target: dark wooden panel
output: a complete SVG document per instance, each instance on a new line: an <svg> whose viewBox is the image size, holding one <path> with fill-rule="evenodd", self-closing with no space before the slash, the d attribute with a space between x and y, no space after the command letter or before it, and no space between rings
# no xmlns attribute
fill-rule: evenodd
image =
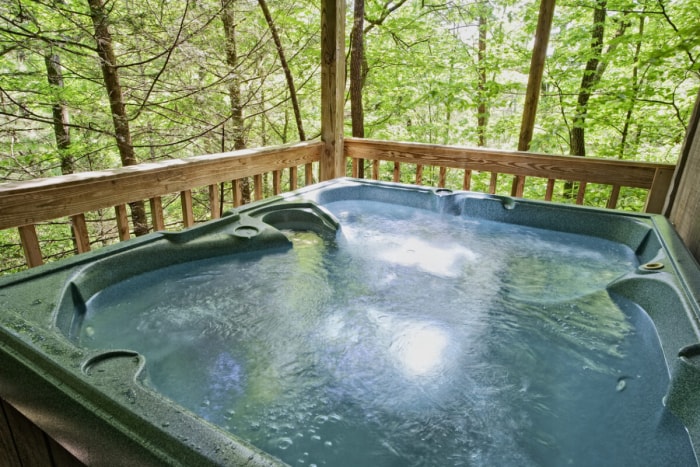
<svg viewBox="0 0 700 467"><path fill-rule="evenodd" d="M54 440L8 403L0 399L0 467L84 467L84 465L62 446Z"/></svg>
<svg viewBox="0 0 700 467"><path fill-rule="evenodd" d="M4 406L5 406L4 402L0 399L0 465L10 467L22 467L15 446L8 420L5 414Z"/></svg>
<svg viewBox="0 0 700 467"><path fill-rule="evenodd" d="M681 156L675 176L674 183L669 196L670 208L670 214L669 218L688 247L698 261L700 261L700 182L700 132L697 128L700 124L700 94L699 94L691 120Z"/></svg>
<svg viewBox="0 0 700 467"><path fill-rule="evenodd" d="M3 403L3 409L14 441L16 452L22 466L53 466L52 460L44 432L35 425L9 404Z"/></svg>
<svg viewBox="0 0 700 467"><path fill-rule="evenodd" d="M47 437L47 439L54 467L84 467L84 464L77 459L61 445L50 437Z"/></svg>

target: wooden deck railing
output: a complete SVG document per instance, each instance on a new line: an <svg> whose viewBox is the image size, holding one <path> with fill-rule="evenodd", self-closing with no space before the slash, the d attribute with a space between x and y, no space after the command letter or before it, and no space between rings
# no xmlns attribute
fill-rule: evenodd
<svg viewBox="0 0 700 467"><path fill-rule="evenodd" d="M253 199L263 198L263 174L271 172L273 176L273 191L277 195L281 190L279 181L283 170L290 169L290 189L297 189L297 169L303 166L305 184L313 183L312 164L320 159L322 142L307 142L293 145L241 151L144 164L96 172L87 172L50 178L0 184L0 229L18 228L26 263L30 267L42 264L43 258L35 225L41 222L66 217L70 217L77 253L83 253L91 247L84 213L114 207L120 240L130 239L130 230L126 204L141 200L149 200L153 230L165 230L161 197L167 194L179 193L181 199L183 226L188 227L194 224L192 190L199 187L208 187L211 218L219 218L219 195L218 184L229 181L233 184L233 206L241 204L241 179L253 177Z"/></svg>
<svg viewBox="0 0 700 467"><path fill-rule="evenodd" d="M514 184L512 195L522 197L526 177L546 179L546 190L543 199L551 202L555 181L578 182L576 203L582 205L588 184L610 185L611 191L605 207L612 209L617 207L619 192L622 187L640 188L648 190L644 211L651 213L661 213L675 167L674 165L605 159L547 155L523 152L414 143L406 143L350 138L345 139L345 155L356 160L393 161L393 181L399 181L402 164L415 164L415 177L412 183L423 184L423 168L429 166L439 167L438 186L445 187L447 168L463 169L462 190L472 190L472 172L490 172L489 193L495 193L498 174L508 174L520 179L521 183ZM371 178L378 179L378 166L375 162L372 166ZM353 164L353 175L357 176L357 164Z"/></svg>
<svg viewBox="0 0 700 467"><path fill-rule="evenodd" d="M293 145L241 151L153 163L96 172L88 172L51 178L0 184L0 229L18 228L26 263L30 267L42 264L44 260L35 226L42 222L68 217L72 227L75 249L79 253L89 251L91 243L84 214L103 209L114 209L119 240L130 239L131 231L126 206L135 201L148 200L153 231L166 229L163 217L162 196L178 193L182 209L182 226L187 227L194 224L192 190L207 187L210 218L218 218L221 204L219 184L231 182L233 195L231 202L235 207L241 204L241 180L253 177L253 199L263 198L263 174L272 173L272 194L279 194L282 190L280 181L282 172L289 170L289 190L296 190L300 167L304 171L303 184L314 183L313 164L321 160L322 142L305 142ZM555 180L579 181L577 202L581 204L588 183L606 184L612 187L607 207L615 208L620 187L633 187L647 189L646 212L660 212L674 169L673 165L548 155L412 143L405 143L347 138L344 144L345 156L353 159L353 175L357 175L358 159L372 160L372 178L378 179L380 161L393 163L393 180L398 181L402 163L415 165L414 183L423 184L423 168L430 166L439 168L438 186L445 186L447 168L462 170L462 188L470 190L473 171L490 172L489 192L494 193L498 174L547 179L547 190L544 199L551 200ZM522 196L522 184L516 195Z"/></svg>

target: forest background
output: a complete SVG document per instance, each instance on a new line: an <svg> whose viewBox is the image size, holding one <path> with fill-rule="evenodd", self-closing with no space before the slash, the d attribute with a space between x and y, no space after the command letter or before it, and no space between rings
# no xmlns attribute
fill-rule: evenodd
<svg viewBox="0 0 700 467"><path fill-rule="evenodd" d="M320 136L320 2L309 0L97 0L1 0L0 5L0 183L311 139ZM371 138L509 149L517 148L539 5L535 0L366 0L347 3L347 77L346 134ZM556 3L534 134L529 149L541 153L602 157L676 163L700 81L700 3L695 0L561 0ZM0 274L16 270L23 257L16 232L2 231L0 235ZM105 244L115 240L114 212L98 212L89 219L96 241ZM43 249L56 259L70 250L70 231L58 222L45 225L45 230L57 229ZM639 209L644 202L632 192L620 203L623 209Z"/></svg>

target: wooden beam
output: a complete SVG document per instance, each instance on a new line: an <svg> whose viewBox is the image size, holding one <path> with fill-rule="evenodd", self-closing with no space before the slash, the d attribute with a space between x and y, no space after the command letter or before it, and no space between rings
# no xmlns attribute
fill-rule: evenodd
<svg viewBox="0 0 700 467"><path fill-rule="evenodd" d="M344 126L343 121L345 77L345 0L321 0L321 138L323 145L321 157L319 179L323 181L345 176L345 163L343 141Z"/></svg>

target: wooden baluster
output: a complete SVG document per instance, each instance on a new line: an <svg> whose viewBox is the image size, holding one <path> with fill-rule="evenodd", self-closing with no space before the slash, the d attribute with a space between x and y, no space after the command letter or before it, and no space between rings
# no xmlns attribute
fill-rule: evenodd
<svg viewBox="0 0 700 467"><path fill-rule="evenodd" d="M242 183L240 179L232 180L233 202L234 207L238 207L243 204L242 187Z"/></svg>
<svg viewBox="0 0 700 467"><path fill-rule="evenodd" d="M416 164L416 173L415 184L418 185L422 185L423 169L423 165L418 164L417 166Z"/></svg>
<svg viewBox="0 0 700 467"><path fill-rule="evenodd" d="M214 184L209 186L209 202L211 217L211 219L216 219L220 218L221 203L219 189L219 184Z"/></svg>
<svg viewBox="0 0 700 467"><path fill-rule="evenodd" d="M130 229L127 212L126 205L121 204L114 206L115 210L117 227L118 234L120 241L130 240ZM153 210L153 206L151 204L151 210Z"/></svg>
<svg viewBox="0 0 700 467"><path fill-rule="evenodd" d="M72 229L74 234L75 244L78 253L84 253L90 251L90 245L88 232L84 214L80 213L72 216L70 216Z"/></svg>
<svg viewBox="0 0 700 467"><path fill-rule="evenodd" d="M308 163L306 164L305 165L305 185L309 185L313 184L313 165L312 163Z"/></svg>
<svg viewBox="0 0 700 467"><path fill-rule="evenodd" d="M470 190L471 188L471 175L472 171L469 169L465 169L464 172L462 189L465 190Z"/></svg>
<svg viewBox="0 0 700 467"><path fill-rule="evenodd" d="M35 267L43 264L43 259L36 231L35 225L30 224L18 227L21 242L25 258L28 267Z"/></svg>
<svg viewBox="0 0 700 467"><path fill-rule="evenodd" d="M352 177L355 178L359 178L359 168L360 160L356 158L352 158Z"/></svg>
<svg viewBox="0 0 700 467"><path fill-rule="evenodd" d="M618 185L613 185L612 187L610 196L607 203L606 207L610 209L615 209L617 205L618 200L620 191L620 186Z"/></svg>
<svg viewBox="0 0 700 467"><path fill-rule="evenodd" d="M392 177L393 182L400 182L400 163L398 162L394 162L393 175L393 179Z"/></svg>
<svg viewBox="0 0 700 467"><path fill-rule="evenodd" d="M298 175L298 170L296 166L294 166L289 168L290 186L290 191L295 191L298 187L298 183L297 179Z"/></svg>
<svg viewBox="0 0 700 467"><path fill-rule="evenodd" d="M372 171L372 179L375 180L379 180L379 176L380 162L378 159L375 159L373 164Z"/></svg>
<svg viewBox="0 0 700 467"><path fill-rule="evenodd" d="M438 187L441 188L445 188L446 182L447 168L445 167L441 167L439 168L439 172Z"/></svg>
<svg viewBox="0 0 700 467"><path fill-rule="evenodd" d="M254 182L254 196L255 200L259 200L263 199L263 178L262 174L258 174L253 176Z"/></svg>
<svg viewBox="0 0 700 467"><path fill-rule="evenodd" d="M151 216L153 225L153 231L161 231L165 230L165 226L163 210L162 205L162 200L160 196L157 196L150 199Z"/></svg>
<svg viewBox="0 0 700 467"><path fill-rule="evenodd" d="M587 183L585 182L580 182L577 194L576 203L578 205L582 205L584 201L585 196L585 192Z"/></svg>
<svg viewBox="0 0 700 467"><path fill-rule="evenodd" d="M181 203L182 209L183 223L185 228L190 227L194 225L193 207L192 198L192 194L191 190L185 190L180 193Z"/></svg>
<svg viewBox="0 0 700 467"><path fill-rule="evenodd" d="M272 180L273 186L273 194L278 196L281 192L281 171L277 170L275 170L272 175L273 181Z"/></svg>
<svg viewBox="0 0 700 467"><path fill-rule="evenodd" d="M494 172L492 172L490 177L489 188L489 192L490 194L494 194L496 193L498 177L498 173Z"/></svg>
<svg viewBox="0 0 700 467"><path fill-rule="evenodd" d="M552 199L553 194L556 180L554 179L547 179L547 184L545 196L545 201L551 201Z"/></svg>
<svg viewBox="0 0 700 467"><path fill-rule="evenodd" d="M525 176L515 176L513 180L511 191L511 196L522 197L523 195L525 183Z"/></svg>

